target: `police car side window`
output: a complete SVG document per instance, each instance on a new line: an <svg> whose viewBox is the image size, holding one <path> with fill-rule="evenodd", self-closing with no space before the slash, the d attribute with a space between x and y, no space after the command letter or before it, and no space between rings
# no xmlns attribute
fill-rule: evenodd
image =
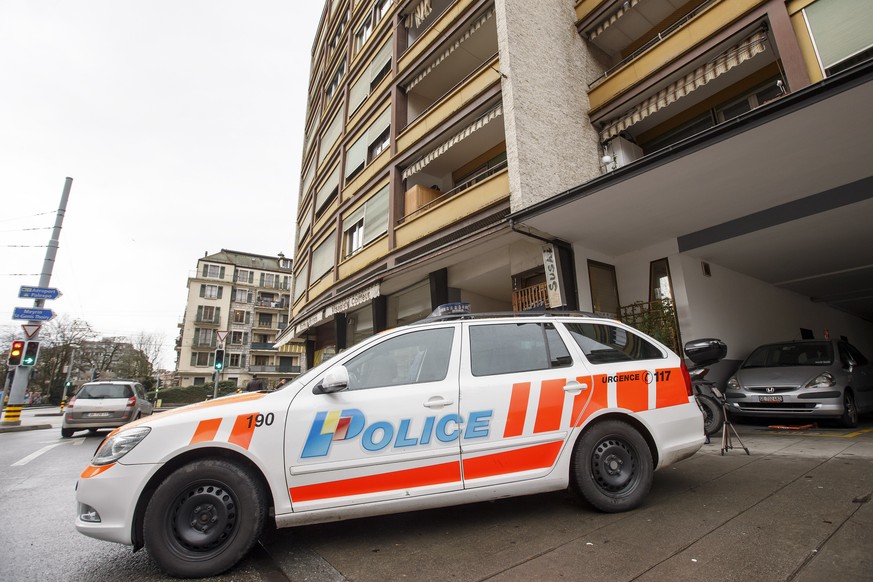
<svg viewBox="0 0 873 582"><path fill-rule="evenodd" d="M572 365L572 359L553 324L529 323L507 323L488 325L477 325L469 327L471 347L471 371L474 376L483 376L549 369Z"/></svg>
<svg viewBox="0 0 873 582"><path fill-rule="evenodd" d="M345 365L349 373L349 390L366 389L399 385L440 381L446 379L454 334L454 328L439 328L413 332L383 341L349 360Z"/></svg>
<svg viewBox="0 0 873 582"><path fill-rule="evenodd" d="M595 364L600 364L629 361L655 359L663 359L665 356L660 349L638 335L619 327L605 324L583 323L565 323L566 327L590 363Z"/></svg>

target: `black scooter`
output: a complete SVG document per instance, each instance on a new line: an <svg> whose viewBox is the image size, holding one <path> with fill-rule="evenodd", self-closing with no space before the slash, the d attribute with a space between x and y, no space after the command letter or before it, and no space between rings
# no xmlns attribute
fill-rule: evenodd
<svg viewBox="0 0 873 582"><path fill-rule="evenodd" d="M692 389L698 404L704 416L704 431L708 442L710 437L716 435L722 428L725 420L723 403L721 392L716 389L716 383L705 379L706 374L710 371L708 367L722 360L726 356L727 346L723 341L715 338L706 338L685 343L684 349L686 357L696 365L689 370L692 382Z"/></svg>

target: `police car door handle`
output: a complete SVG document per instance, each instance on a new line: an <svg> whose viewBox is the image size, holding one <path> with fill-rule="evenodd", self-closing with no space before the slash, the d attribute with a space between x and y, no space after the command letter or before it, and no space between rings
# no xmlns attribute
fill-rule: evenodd
<svg viewBox="0 0 873 582"><path fill-rule="evenodd" d="M566 383L564 387L564 391L570 393L577 393L588 389L589 387L587 383L580 383L575 380L571 380Z"/></svg>
<svg viewBox="0 0 873 582"><path fill-rule="evenodd" d="M433 408L440 408L454 404L452 400L448 400L441 397L432 397L424 403L424 407Z"/></svg>

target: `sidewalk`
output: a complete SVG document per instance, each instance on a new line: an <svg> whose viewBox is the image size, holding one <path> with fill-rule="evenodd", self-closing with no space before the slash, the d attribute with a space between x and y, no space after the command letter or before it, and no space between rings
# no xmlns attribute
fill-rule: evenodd
<svg viewBox="0 0 873 582"><path fill-rule="evenodd" d="M14 426L5 426L0 422L0 433L17 432L36 430L49 429L53 428L52 424L46 422L45 417L55 417L60 418L62 414L57 406L38 406L34 407L27 407L22 410L20 421L20 425Z"/></svg>

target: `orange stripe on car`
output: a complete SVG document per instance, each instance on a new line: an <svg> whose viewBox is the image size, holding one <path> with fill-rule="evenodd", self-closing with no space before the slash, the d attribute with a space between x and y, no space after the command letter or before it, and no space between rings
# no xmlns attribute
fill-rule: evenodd
<svg viewBox="0 0 873 582"><path fill-rule="evenodd" d="M656 370L657 388L656 407L661 408L683 404L688 404L689 398L680 368L672 368L670 369L660 369Z"/></svg>
<svg viewBox="0 0 873 582"><path fill-rule="evenodd" d="M81 473L80 478L87 479L98 475L114 466L114 463L106 465L100 466L90 465Z"/></svg>
<svg viewBox="0 0 873 582"><path fill-rule="evenodd" d="M513 384L506 424L503 437L505 438L518 436L522 434L526 417L531 386L530 382L522 382Z"/></svg>
<svg viewBox="0 0 873 582"><path fill-rule="evenodd" d="M232 444L236 444L242 448L247 450L252 439L255 428L255 419L259 413L254 412L252 413L244 414L237 417L232 429L228 442Z"/></svg>
<svg viewBox="0 0 873 582"><path fill-rule="evenodd" d="M357 495L455 482L461 482L460 465L457 461L430 466L346 479L335 481L295 487L291 487L289 491L292 501L300 502Z"/></svg>
<svg viewBox="0 0 873 582"><path fill-rule="evenodd" d="M574 419L577 419L574 426L581 426L591 415L600 410L607 407L607 392L608 390L607 375L596 375L591 377L591 389L592 393L588 405L584 406L585 391L581 393L574 399Z"/></svg>
<svg viewBox="0 0 873 582"><path fill-rule="evenodd" d="M629 373L628 375L639 378L635 380L625 380L617 383L616 388L617 406L634 412L648 411L649 406L648 400L649 384L646 382L647 372L643 371ZM651 377L650 373L647 377Z"/></svg>
<svg viewBox="0 0 873 582"><path fill-rule="evenodd" d="M561 449L563 441L556 441L510 451L487 455L463 460L464 479L474 479L488 477L550 467L554 464Z"/></svg>
<svg viewBox="0 0 873 582"><path fill-rule="evenodd" d="M566 379L543 380L541 387L534 429L534 433L538 433L559 430L562 416L565 397L565 393L563 389L566 383Z"/></svg>
<svg viewBox="0 0 873 582"><path fill-rule="evenodd" d="M188 445L202 442L206 442L214 440L222 420L221 418L204 420L199 422L191 439Z"/></svg>

